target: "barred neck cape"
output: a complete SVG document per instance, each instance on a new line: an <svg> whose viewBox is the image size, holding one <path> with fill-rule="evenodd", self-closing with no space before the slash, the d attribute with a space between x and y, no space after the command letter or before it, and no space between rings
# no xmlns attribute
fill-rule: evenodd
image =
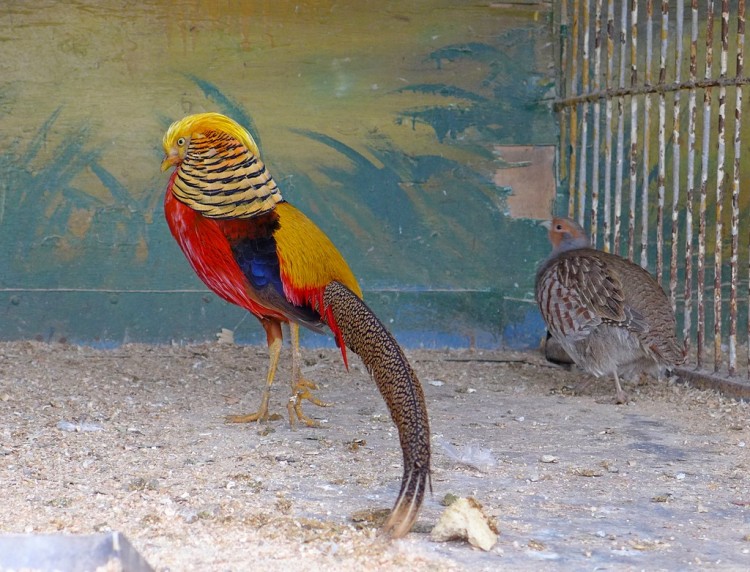
<svg viewBox="0 0 750 572"><path fill-rule="evenodd" d="M208 218L221 219L252 218L272 211L282 199L281 193L257 152L257 147L251 148L231 134L206 127L191 136L184 158L178 168L172 187L173 194L178 200Z"/></svg>

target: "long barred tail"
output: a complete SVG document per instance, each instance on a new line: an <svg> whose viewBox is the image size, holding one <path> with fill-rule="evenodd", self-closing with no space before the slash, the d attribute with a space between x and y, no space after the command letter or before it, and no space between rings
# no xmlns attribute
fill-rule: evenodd
<svg viewBox="0 0 750 572"><path fill-rule="evenodd" d="M323 299L326 311L329 311L341 333L346 346L358 354L373 377L386 403L393 421L398 429L404 462L404 470L400 492L393 509L382 530L397 539L409 532L418 515L430 477L430 439L428 415L421 385L398 343L364 302L342 284L334 281L326 286Z"/></svg>

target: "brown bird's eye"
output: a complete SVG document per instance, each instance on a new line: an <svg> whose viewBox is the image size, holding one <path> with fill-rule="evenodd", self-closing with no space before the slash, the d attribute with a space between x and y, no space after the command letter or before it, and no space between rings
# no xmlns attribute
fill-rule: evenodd
<svg viewBox="0 0 750 572"><path fill-rule="evenodd" d="M561 224L557 224L556 226L556 230L558 231L562 231L563 230L563 226Z"/></svg>
<svg viewBox="0 0 750 572"><path fill-rule="evenodd" d="M186 141L184 137L182 137L177 140L177 145L179 146L181 146L185 145Z"/></svg>

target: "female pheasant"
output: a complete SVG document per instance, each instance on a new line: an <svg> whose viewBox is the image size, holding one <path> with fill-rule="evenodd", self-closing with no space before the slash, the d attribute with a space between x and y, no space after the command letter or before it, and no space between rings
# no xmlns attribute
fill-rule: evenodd
<svg viewBox="0 0 750 572"><path fill-rule="evenodd" d="M618 404L627 401L619 380L619 374L630 375L642 372L657 372L684 362L683 352L675 336L675 318L666 295L651 275L641 267L621 257L590 248L589 241L580 225L570 219L553 218L549 226L549 237L554 250L537 271L535 290L536 300L550 333L578 366L596 377L614 375Z"/></svg>
<svg viewBox="0 0 750 572"><path fill-rule="evenodd" d="M186 117L169 126L162 143L166 154L161 170L175 167L166 190L164 208L168 226L197 275L220 297L253 313L266 330L270 361L260 409L255 413L228 417L229 422L246 422L267 419L270 390L282 346L281 323L290 323L293 350L292 393L288 407L292 424L295 416L309 425L315 423L300 411L303 398L324 405L309 393L316 386L301 377L298 330L299 324L322 334L329 327L341 349L346 365L346 345L360 356L371 373L397 427L404 459L404 472L399 496L384 529L397 538L407 533L418 515L430 473L430 451L428 418L421 385L397 342L361 299L361 291L347 263L326 235L307 216L285 201L261 159L253 137L232 119L217 113L203 113Z"/></svg>

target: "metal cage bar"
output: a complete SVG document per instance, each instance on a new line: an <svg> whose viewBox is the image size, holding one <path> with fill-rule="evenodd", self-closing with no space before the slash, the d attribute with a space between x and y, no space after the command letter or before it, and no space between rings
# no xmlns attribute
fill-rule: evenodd
<svg viewBox="0 0 750 572"><path fill-rule="evenodd" d="M598 92L601 88L601 68L602 38L602 0L595 0L594 60L593 90ZM595 159L592 163L591 192L591 211L590 222L591 244L596 247L598 238L599 194L600 161ZM601 128L601 101L596 99L593 103L593 157L597 156L600 148Z"/></svg>
<svg viewBox="0 0 750 572"><path fill-rule="evenodd" d="M605 103L605 129L604 152L605 168L604 181L603 232L603 250L608 252L612 251L611 236L611 193L612 171L612 144L613 126L612 99L606 98ZM613 84L614 62L614 0L608 0L607 7L607 60L605 84L607 90L611 89Z"/></svg>
<svg viewBox="0 0 750 572"><path fill-rule="evenodd" d="M712 96L712 86L708 86L704 91L703 108L701 163L698 242L697 275L698 284L696 302L697 300L698 313L696 343L696 362L698 367L702 368L704 364L704 349L706 338L705 287L706 231L706 217L709 168ZM711 78L713 66L713 27L714 5L713 0L708 0L707 5L705 41L705 71L704 78L707 80Z"/></svg>
<svg viewBox="0 0 750 572"><path fill-rule="evenodd" d="M717 138L718 142L715 198L714 275L714 329L713 344L714 354L713 359L715 372L719 371L723 359L722 350L722 282L723 244L723 217L725 174L726 138L726 86L719 86L718 105ZM728 22L729 0L722 0L721 15L721 23L720 78L726 78L728 63Z"/></svg>
<svg viewBox="0 0 750 572"><path fill-rule="evenodd" d="M658 149L657 202L656 225L656 279L661 285L663 273L664 250L663 237L663 220L665 199L666 179L666 92L662 91L659 95L658 106ZM664 85L666 80L669 14L669 0L662 0L661 6L660 53L659 85Z"/></svg>
<svg viewBox="0 0 750 572"><path fill-rule="evenodd" d="M630 96L630 139L629 162L629 179L630 183L629 196L628 223L627 258L634 261L635 233L636 216L635 218L637 190L637 171L639 150L638 145L638 97ZM630 83L631 87L637 87L638 81L638 0L630 0Z"/></svg>
<svg viewBox="0 0 750 572"><path fill-rule="evenodd" d="M624 152L625 145L624 138L625 127L624 106L624 98L618 98L616 102L617 118L617 141L615 165L615 183L613 221L613 253L620 253L622 205ZM619 35L619 87L624 90L626 75L627 34L628 26L628 9L627 2L622 1Z"/></svg>
<svg viewBox="0 0 750 572"><path fill-rule="evenodd" d="M689 355L693 345L691 341L692 336L693 298L693 250L695 175L696 126L697 106L696 90L690 90L688 96L688 128L687 175L685 206L685 246L683 340L685 352ZM689 76L690 81L695 81L697 74L698 27L698 0L691 0L691 28L690 43Z"/></svg>
<svg viewBox="0 0 750 572"><path fill-rule="evenodd" d="M679 232L679 216L680 194L682 183L680 167L681 163L681 128L680 124L681 106L681 91L673 91L672 140L672 200L671 223L671 245L669 295L672 309L675 313L677 309L676 299L677 295L677 279ZM681 69L683 57L683 34L684 0L678 0L675 15L676 30L675 37L674 81L679 83L681 79Z"/></svg>
<svg viewBox="0 0 750 572"><path fill-rule="evenodd" d="M650 164L648 160L650 143L649 133L650 129L652 99L651 94L644 94L643 132L642 145L643 152L642 170L643 174L641 196L641 259L640 263L644 268L648 266L648 245L649 213L648 209L649 203L649 176ZM652 79L653 39L653 0L647 0L646 9L647 16L646 21L646 40L645 71L644 84L650 87Z"/></svg>
<svg viewBox="0 0 750 572"><path fill-rule="evenodd" d="M578 210L578 220L583 225L586 209L587 179L587 172L589 165L587 161L588 143L589 109L590 102L582 102L581 107L581 121L580 154L577 194ZM581 87L583 91L589 90L590 61L590 0L583 0L583 18L584 28L582 42Z"/></svg>
<svg viewBox="0 0 750 572"><path fill-rule="evenodd" d="M742 123L743 87L737 86L735 93L735 126L733 142L733 154L732 205L731 234L731 249L730 270L731 274L730 299L729 361L729 375L734 375L737 370L737 322L738 316L737 301L737 294L739 287L739 227L740 205L740 176L742 139L741 135ZM735 67L735 75L739 77L744 73L745 17L745 0L738 0L737 15L737 41Z"/></svg>

